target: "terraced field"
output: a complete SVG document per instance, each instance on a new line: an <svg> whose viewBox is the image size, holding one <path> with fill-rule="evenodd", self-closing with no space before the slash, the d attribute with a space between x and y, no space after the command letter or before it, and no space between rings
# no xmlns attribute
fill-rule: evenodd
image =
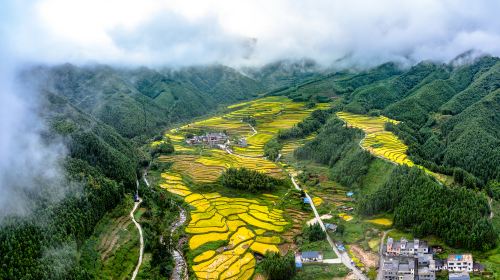
<svg viewBox="0 0 500 280"><path fill-rule="evenodd" d="M267 142L281 129L287 129L298 123L313 111L319 109L326 109L329 105L324 103L320 103L314 108L306 109L304 102L293 102L289 99L285 97L267 97L260 99L227 107L235 110L222 116L217 116L190 124L185 125L177 129L170 130L166 135L171 139L174 144L176 151L194 151L194 147L184 145L184 135L188 132L196 134L202 131L225 131L231 137L238 138L245 137L249 146L245 147L232 146L235 153L251 157L261 157L263 154L263 146ZM258 132L256 135L247 123L242 122L243 117L253 117L257 122L255 128Z"/></svg>
<svg viewBox="0 0 500 280"><path fill-rule="evenodd" d="M365 137L360 144L364 148L373 154L399 164L405 164L412 167L415 164L407 157L407 149L409 148L390 131L385 131L384 127L386 122L398 123L399 122L383 116L370 116L354 114L346 112L338 112L337 116L348 124L349 126L361 129L365 132Z"/></svg>
<svg viewBox="0 0 500 280"><path fill-rule="evenodd" d="M253 253L264 254L268 251L278 252L280 243L292 241L295 231L301 229L301 220L286 220L281 209L275 208L277 196L272 194L264 194L248 198L226 197L217 192L202 193L193 191L198 183L208 183L216 181L223 171L230 167L244 167L262 172L278 178L285 178L286 174L280 165L263 158L263 146L282 129L290 128L317 109L325 109L329 104L321 104L312 109L305 109L305 103L295 103L285 97L269 97L228 107L234 112L185 125L179 128L170 130L166 134L174 145L176 151L174 155L160 156L159 161L173 163L170 169L161 175L160 186L172 193L182 197L186 203L191 206L190 221L184 231L189 235L188 246L193 255L189 260L196 279L250 279L254 273L256 261ZM213 132L225 131L231 139L247 138L248 147L232 146L234 154L219 149L200 146L191 146L184 142L186 133L201 134L208 131ZM243 117L253 117L257 123L255 127L257 133L246 123L241 122ZM159 145L158 141L150 145ZM317 199L316 203L323 203Z"/></svg>
<svg viewBox="0 0 500 280"><path fill-rule="evenodd" d="M408 147L395 135L391 131L386 131L384 127L386 122L399 123L398 121L382 116L371 116L355 114L347 112L338 112L337 116L348 124L346 125L361 129L365 132L365 138L360 143L361 146L376 156L398 164L405 164L409 166L413 166L416 164L410 160L407 154ZM422 166L416 165L430 175L435 177L437 180L446 185L450 185L453 180L451 176L433 172Z"/></svg>
<svg viewBox="0 0 500 280"><path fill-rule="evenodd" d="M279 252L277 245L282 242L281 237L276 233L281 233L289 223L283 218L283 210L273 209L257 200L241 198L231 198L222 196L216 192L204 194L193 193L184 181L179 173L170 172L161 174L164 181L160 186L175 194L182 196L185 202L192 206L191 219L185 231L191 235L188 243L190 250L195 250L211 242L224 241L228 243L222 248L206 250L198 254L193 260L194 264L192 268L198 279L248 279L253 275L256 261L252 252L256 252L263 255L268 251Z"/></svg>

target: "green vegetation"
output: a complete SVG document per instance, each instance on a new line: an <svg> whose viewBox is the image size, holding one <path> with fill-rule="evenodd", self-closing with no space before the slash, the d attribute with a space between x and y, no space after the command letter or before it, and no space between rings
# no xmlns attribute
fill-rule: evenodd
<svg viewBox="0 0 500 280"><path fill-rule="evenodd" d="M324 110L316 110L311 113L312 114L291 128L286 130L280 130L277 136L279 140L296 139L302 138L318 130L321 126L325 124L331 112Z"/></svg>
<svg viewBox="0 0 500 280"><path fill-rule="evenodd" d="M302 269L297 272L296 276L291 279L298 280L306 280L310 279L321 280L329 280L333 279L337 277L341 278L346 276L349 272L349 269L342 264L305 264Z"/></svg>
<svg viewBox="0 0 500 280"><path fill-rule="evenodd" d="M284 280L292 278L296 272L294 255L291 253L289 253L284 256L282 256L278 253L271 252L273 253L267 253L261 265L266 275L268 280Z"/></svg>
<svg viewBox="0 0 500 280"><path fill-rule="evenodd" d="M273 161L277 159L280 153L280 151L283 147L283 145L277 138L273 138L267 142L266 143L263 148L264 150L264 156Z"/></svg>
<svg viewBox="0 0 500 280"><path fill-rule="evenodd" d="M277 187L286 185L286 180L278 179L257 171L245 168L229 168L221 175L220 180L222 186L235 189L244 190L252 192L269 192L275 190Z"/></svg>
<svg viewBox="0 0 500 280"><path fill-rule="evenodd" d="M438 184L419 169L402 166L395 169L390 178L383 188L368 196L363 198L360 203L360 212L366 215L371 215L384 211L394 212L394 227L401 229L407 229L417 236L423 236L434 234L438 236L451 246L482 250L488 250L495 246L498 237L491 223L488 219L489 210L487 200L484 195L478 194L464 188L449 188Z"/></svg>
<svg viewBox="0 0 500 280"><path fill-rule="evenodd" d="M320 223L315 223L311 225L305 229L304 233L309 241L312 242L323 240L326 238L326 233L324 232L319 224Z"/></svg>

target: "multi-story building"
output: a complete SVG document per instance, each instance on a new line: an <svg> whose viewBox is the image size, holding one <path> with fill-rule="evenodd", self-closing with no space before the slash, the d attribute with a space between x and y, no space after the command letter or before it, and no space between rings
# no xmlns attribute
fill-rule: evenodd
<svg viewBox="0 0 500 280"><path fill-rule="evenodd" d="M388 238L386 249L386 254L390 256L414 256L418 254L425 254L429 253L429 248L427 242L416 239L412 241L408 241L408 240L402 237L400 241L396 241L392 238Z"/></svg>
<svg viewBox="0 0 500 280"><path fill-rule="evenodd" d="M404 258L400 259L392 259L384 260L382 270L383 280L400 280L415 279L415 259L411 258Z"/></svg>
<svg viewBox="0 0 500 280"><path fill-rule="evenodd" d="M462 271L471 272L473 271L473 259L471 254L453 254L448 256L447 263L447 269L452 272L458 272Z"/></svg>
<svg viewBox="0 0 500 280"><path fill-rule="evenodd" d="M418 267L417 272L417 279L420 280L435 280L436 278L435 273L434 269L433 271L430 267Z"/></svg>

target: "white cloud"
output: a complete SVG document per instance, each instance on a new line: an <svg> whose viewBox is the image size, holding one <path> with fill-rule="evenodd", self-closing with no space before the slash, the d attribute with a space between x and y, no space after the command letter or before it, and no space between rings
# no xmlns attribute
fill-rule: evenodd
<svg viewBox="0 0 500 280"><path fill-rule="evenodd" d="M21 1L22 4L2 4L8 11L2 21L8 26L1 36L13 46L17 55L24 59L51 62L89 62L147 64L201 64L215 61L230 64L270 62L277 59L311 57L325 64L347 57L353 62L371 65L391 59L409 59L413 61L424 59L448 60L469 49L476 49L500 56L500 19L495 13L500 10L500 2L484 0L476 1L405 1L387 0L321 1L249 0L238 1L152 0L41 0L37 1ZM248 59L250 39L257 39L252 54Z"/></svg>
<svg viewBox="0 0 500 280"><path fill-rule="evenodd" d="M54 62L92 62L134 64L174 64L178 65L210 63L215 61L235 65L243 63L266 63L277 59L310 57L328 65L338 59L348 57L351 62L363 65L371 65L390 60L405 60L416 61L424 59L449 60L460 53L469 49L477 49L495 55L500 55L500 19L496 14L500 9L500 2L495 0L465 1L439 1L435 0L411 1L387 0L374 1L366 0L342 1L321 0L317 1L209 0L200 1L190 0L41 0L37 1L23 1L19 4L7 6L10 10L3 20L11 26L2 36L15 45L17 53L24 59ZM253 49L248 46L252 38L257 40ZM249 49L253 55L248 56Z"/></svg>

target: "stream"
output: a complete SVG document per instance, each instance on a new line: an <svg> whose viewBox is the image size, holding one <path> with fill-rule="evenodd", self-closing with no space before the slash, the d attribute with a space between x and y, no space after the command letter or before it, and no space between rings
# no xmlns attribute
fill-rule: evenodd
<svg viewBox="0 0 500 280"><path fill-rule="evenodd" d="M187 265L181 249L182 243L180 239L176 247L172 246L172 251L171 251L175 264L174 270L173 270L171 278L173 280L188 280ZM180 212L179 214L179 218L176 222L171 229L171 235L172 237L176 230L186 222L186 212L183 208L179 207Z"/></svg>
<svg viewBox="0 0 500 280"><path fill-rule="evenodd" d="M182 243L180 239L176 247L172 246L171 253L173 257L175 266L171 276L171 280L187 280L188 278L187 264L181 249ZM179 207L180 212L179 213L179 218L173 225L170 231L170 235L173 236L176 230L180 227L185 223L187 219L186 212L183 208ZM150 188L150 184L147 178L147 170L143 174L142 178L145 184Z"/></svg>

